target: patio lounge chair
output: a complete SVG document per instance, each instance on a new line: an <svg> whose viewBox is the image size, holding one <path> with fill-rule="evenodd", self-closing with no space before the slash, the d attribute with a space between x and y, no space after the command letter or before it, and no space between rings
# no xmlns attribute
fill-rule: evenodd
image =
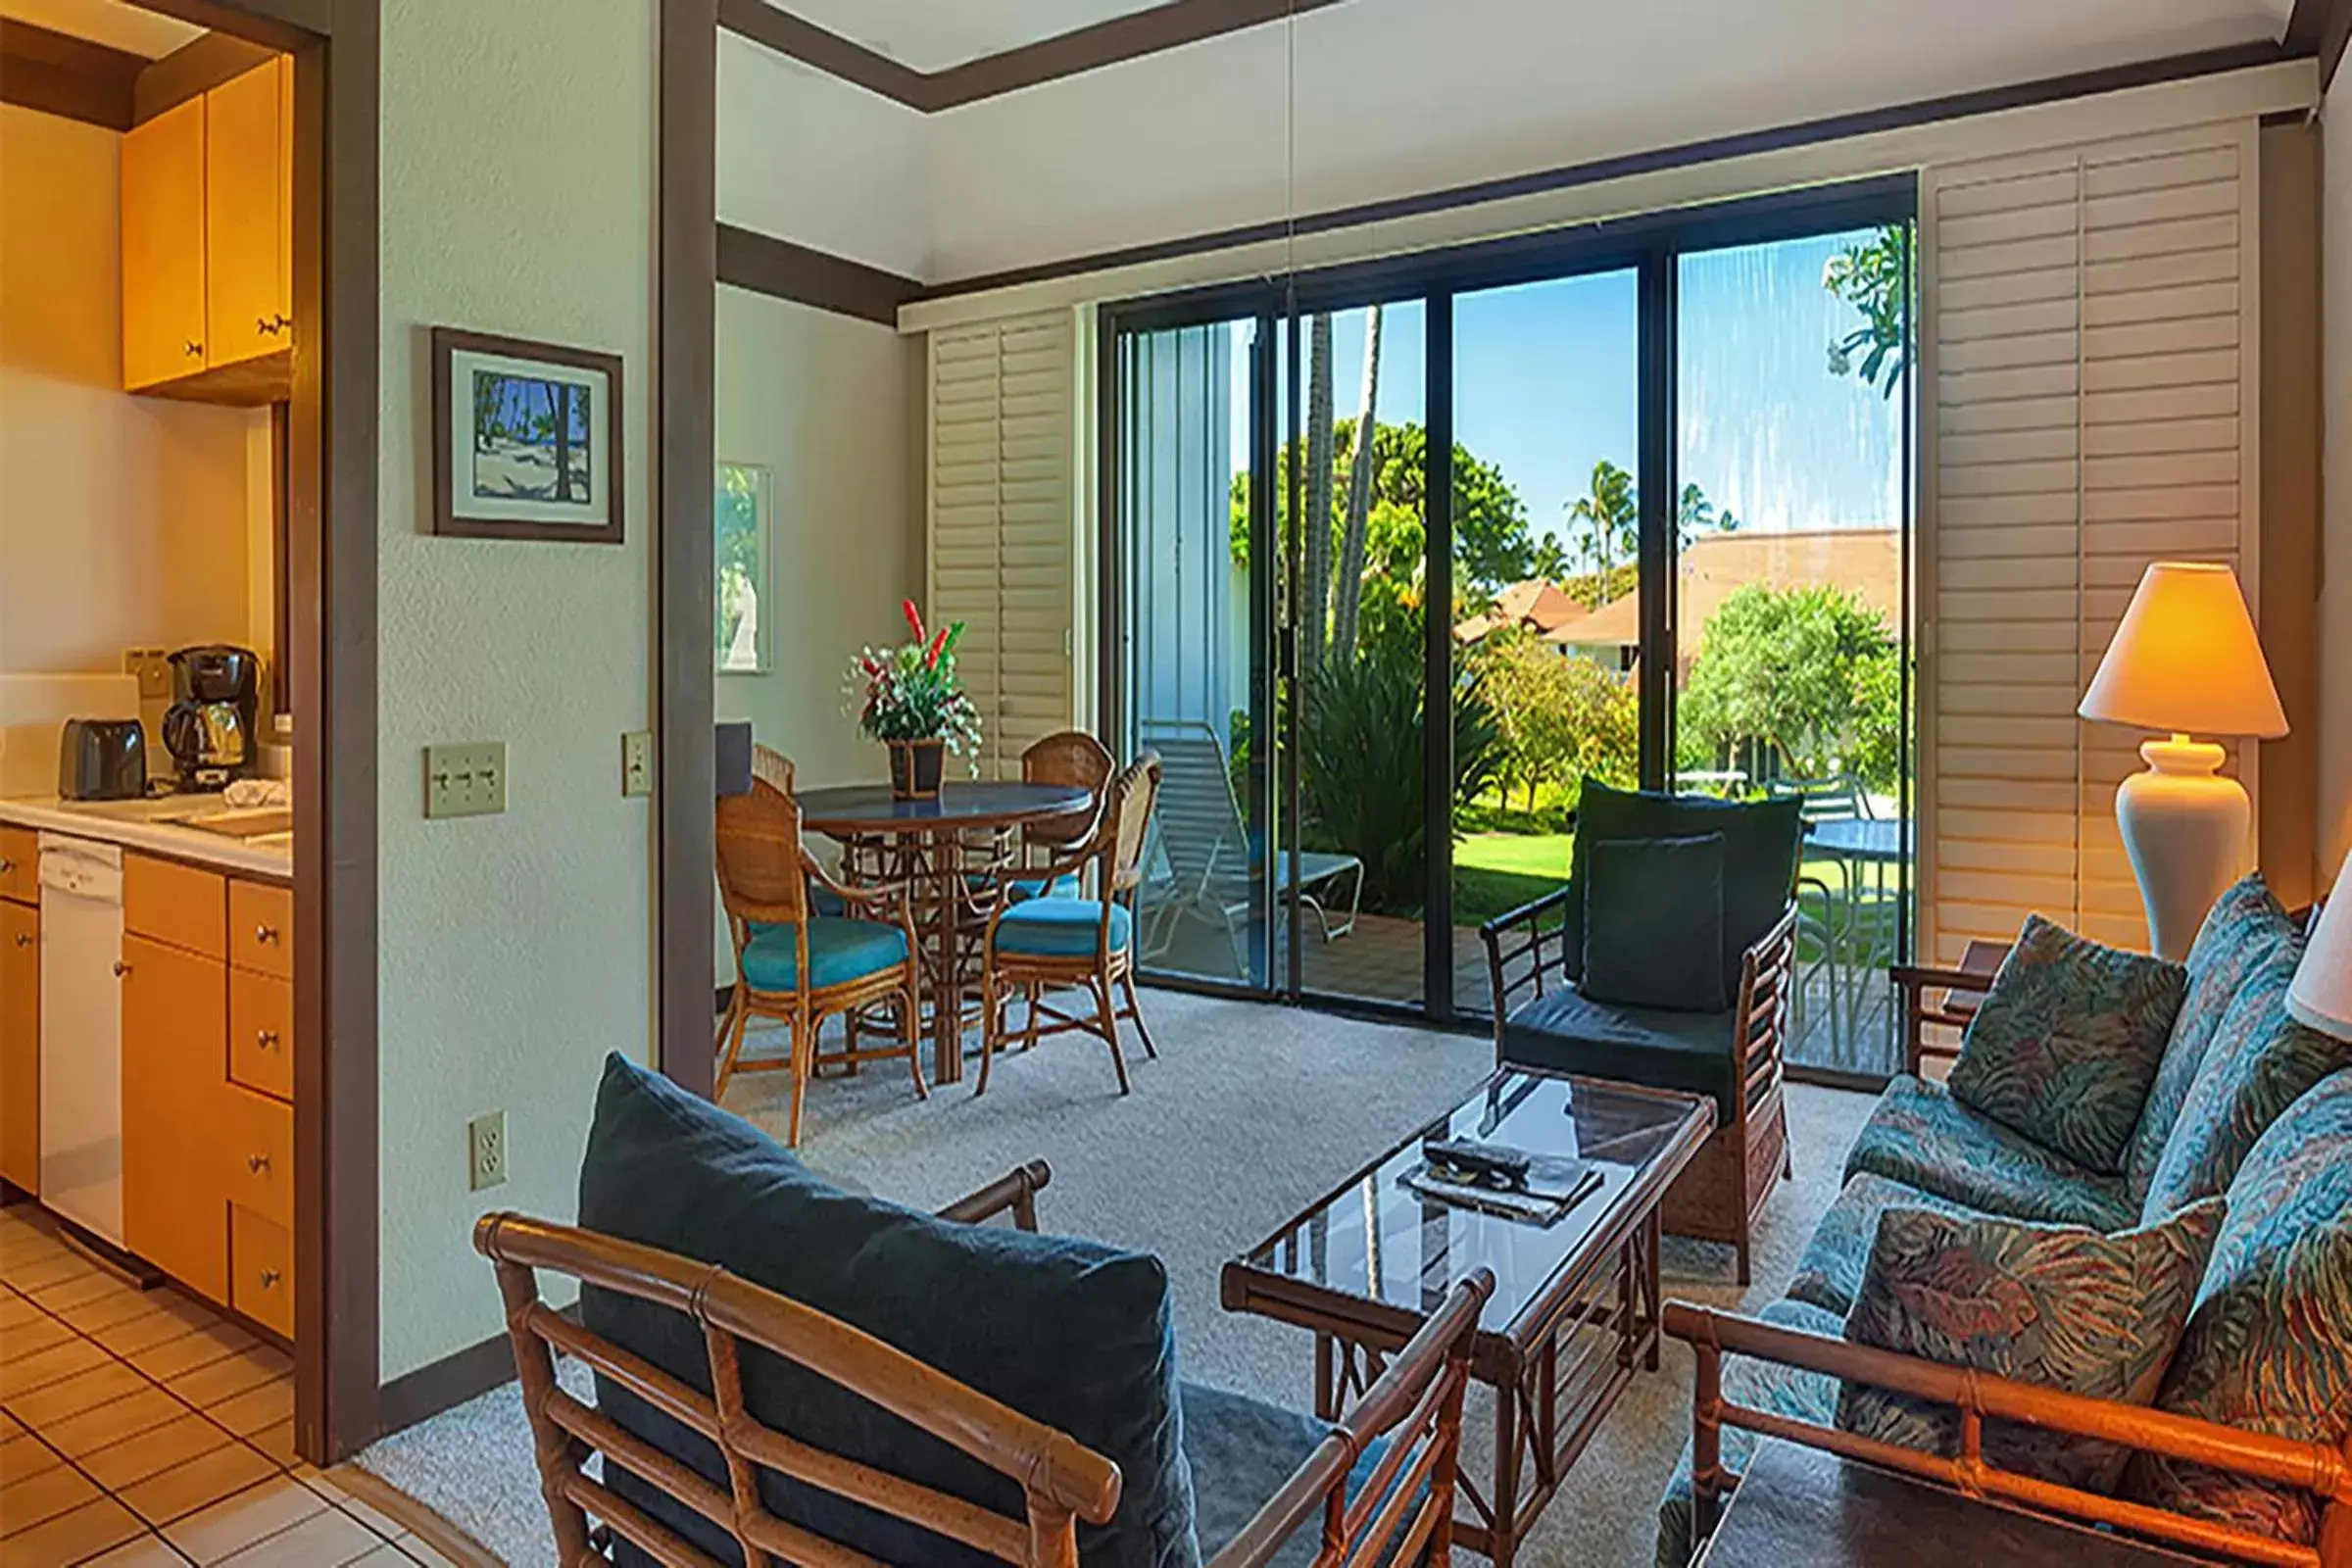
<svg viewBox="0 0 2352 1568"><path fill-rule="evenodd" d="M1220 924L1235 947L1237 963L1247 969L1241 939L1263 872L1262 845L1248 833L1232 782L1232 770L1224 745L1209 726L1199 721L1144 720L1140 742L1159 754L1164 773L1158 805L1155 861L1164 861L1163 873L1148 884L1152 911L1194 915ZM1296 886L1301 903L1314 911L1327 944L1353 929L1360 906L1364 868L1361 860L1352 855L1306 852L1297 857ZM1335 925L1325 902L1330 889L1344 878L1348 882L1347 917ZM1284 852L1275 858L1275 897L1286 898L1293 888L1293 857ZM1157 925L1148 951L1164 950L1166 925Z"/></svg>

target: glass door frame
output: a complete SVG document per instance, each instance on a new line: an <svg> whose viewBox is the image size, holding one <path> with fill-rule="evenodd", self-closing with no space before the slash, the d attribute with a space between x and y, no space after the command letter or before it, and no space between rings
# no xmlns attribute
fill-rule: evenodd
<svg viewBox="0 0 2352 1568"><path fill-rule="evenodd" d="M1469 292L1615 271L1638 273L1638 567L1642 593L1638 686L1641 786L1671 788L1675 754L1679 457L1680 263L1683 255L1917 220L1918 176L1901 173L1581 224L1568 228L1099 305L1099 720L1106 733L1124 734L1130 630L1121 592L1126 580L1119 348L1126 336L1182 326L1254 318L1259 328L1251 370L1251 647L1266 651L1271 678L1252 681L1253 732L1280 716L1279 765L1266 773L1264 819L1292 863L1288 897L1276 901L1269 855L1264 906L1298 934L1303 912L1298 881L1299 793L1297 626L1278 621L1269 541L1278 452L1301 441L1301 322L1311 315L1412 301L1425 305L1424 777L1426 794L1423 1002L1417 1006L1307 990L1298 941L1276 975L1276 920L1259 932L1261 986L1154 974L1154 984L1485 1031L1489 1015L1452 994L1452 729L1449 698L1433 723L1455 676L1451 614L1453 575L1454 299ZM1916 351L1905 373L1903 533L1902 702L1910 713L1913 682L1913 576L1908 556L1916 514ZM1300 464L1294 463L1282 547L1292 582L1301 567ZM1915 727L1905 725L1900 773L1907 815L1915 771ZM1907 327L1916 327L1916 288L1907 297Z"/></svg>

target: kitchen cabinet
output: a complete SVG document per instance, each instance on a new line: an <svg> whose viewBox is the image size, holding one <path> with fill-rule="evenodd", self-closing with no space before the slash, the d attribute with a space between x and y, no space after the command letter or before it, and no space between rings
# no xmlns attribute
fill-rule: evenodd
<svg viewBox="0 0 2352 1568"><path fill-rule="evenodd" d="M126 390L256 407L290 393L292 320L292 62L281 55L157 116L124 134L122 154L123 374Z"/></svg>
<svg viewBox="0 0 2352 1568"><path fill-rule="evenodd" d="M287 347L292 323L290 133L282 112L290 95L291 62L281 56L205 94L204 194L206 359L208 368L249 360Z"/></svg>
<svg viewBox="0 0 2352 1568"><path fill-rule="evenodd" d="M24 1192L37 1193L39 1182L39 919L37 907L0 899L0 1177Z"/></svg>
<svg viewBox="0 0 2352 1568"><path fill-rule="evenodd" d="M38 902L37 859L37 835L32 830L0 825L0 899L8 899L30 905Z"/></svg>
<svg viewBox="0 0 2352 1568"><path fill-rule="evenodd" d="M219 1302L228 1299L228 1204L223 1149L227 1131L226 966L220 957L179 949L139 934L124 935L122 965L122 1164L124 1231L127 1248L194 1291Z"/></svg>
<svg viewBox="0 0 2352 1568"><path fill-rule="evenodd" d="M201 96L167 111L124 134L121 152L122 348L124 385L130 391L141 391L206 369L205 181L206 104Z"/></svg>

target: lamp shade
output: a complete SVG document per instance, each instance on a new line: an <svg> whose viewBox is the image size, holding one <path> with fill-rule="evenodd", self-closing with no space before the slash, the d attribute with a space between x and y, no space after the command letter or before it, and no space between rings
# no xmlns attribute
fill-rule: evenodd
<svg viewBox="0 0 2352 1568"><path fill-rule="evenodd" d="M2352 856L2348 856L2332 894L2290 987L2287 1004L2291 1015L2309 1027L2337 1038L2352 1040Z"/></svg>
<svg viewBox="0 0 2352 1568"><path fill-rule="evenodd" d="M2289 729L2240 587L2230 566L2210 564L2155 563L2147 568L2080 709L2081 716L2145 730L2196 736L2279 738Z"/></svg>

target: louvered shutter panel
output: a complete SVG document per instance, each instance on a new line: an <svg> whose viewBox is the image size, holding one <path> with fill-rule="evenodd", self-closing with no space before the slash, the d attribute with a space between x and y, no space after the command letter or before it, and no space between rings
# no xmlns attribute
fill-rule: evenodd
<svg viewBox="0 0 2352 1568"><path fill-rule="evenodd" d="M927 601L932 617L966 622L958 668L984 719L982 773L991 777L1015 775L1025 747L1071 723L1073 701L1075 341L1071 316L1057 312L933 332L930 343L930 489Z"/></svg>
<svg viewBox="0 0 2352 1568"><path fill-rule="evenodd" d="M2217 560L2236 565L2251 601L2257 596L2257 129L2250 123L2154 135L1928 171L1923 182L1923 291L1933 436L1928 465L1934 622L1921 694L1927 759L1923 953L1949 962L1971 939L2012 940L2027 912L2040 912L2116 946L2146 947L2144 914L2114 820L2114 789L2139 763L2136 733L2077 719L2075 710L2147 564L2156 560ZM2252 787L2254 747L2243 745L2230 766Z"/></svg>

